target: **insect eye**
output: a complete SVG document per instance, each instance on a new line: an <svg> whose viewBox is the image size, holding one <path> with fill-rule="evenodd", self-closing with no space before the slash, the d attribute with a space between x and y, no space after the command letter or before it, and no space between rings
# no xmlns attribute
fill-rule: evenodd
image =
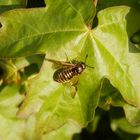
<svg viewBox="0 0 140 140"><path fill-rule="evenodd" d="M82 68L80 67L78 67L78 73L81 73L82 72Z"/></svg>

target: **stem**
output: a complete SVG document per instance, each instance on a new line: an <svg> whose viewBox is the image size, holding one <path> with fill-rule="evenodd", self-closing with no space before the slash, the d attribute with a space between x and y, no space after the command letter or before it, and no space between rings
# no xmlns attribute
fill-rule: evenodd
<svg viewBox="0 0 140 140"><path fill-rule="evenodd" d="M98 0L93 0L95 7L97 6Z"/></svg>

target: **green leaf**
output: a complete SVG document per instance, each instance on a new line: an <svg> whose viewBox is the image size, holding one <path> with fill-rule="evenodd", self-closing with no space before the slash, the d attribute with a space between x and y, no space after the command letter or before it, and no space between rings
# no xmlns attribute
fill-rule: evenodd
<svg viewBox="0 0 140 140"><path fill-rule="evenodd" d="M1 57L8 57L25 56L30 55L34 53L44 53L49 51L53 52L54 50L58 49L63 48L61 51L65 51L67 49L72 46L76 46L73 49L78 45L81 39L86 37L86 34L83 32L87 29L85 25L84 26L84 21L80 14L76 12L71 5L67 2L59 1L53 1L53 3L50 2L52 1L48 1L48 5L50 5L46 8L43 8L23 10L18 10L9 12L2 15L1 15L0 19L1 25L2 23L0 38L1 44L0 48L1 46L0 52L4 52L0 54ZM56 18L52 18L54 14L55 16L57 10L57 14ZM12 47L12 49L9 53L9 47ZM76 43L77 38L79 41L77 42ZM57 46L57 44L59 44L59 48ZM65 45L68 43L70 45ZM64 35L67 33L67 36ZM54 6L54 2L56 3ZM72 40L72 42L68 41ZM15 17L13 18L10 17ZM48 22L45 21L50 21Z"/></svg>
<svg viewBox="0 0 140 140"><path fill-rule="evenodd" d="M19 83L20 77L19 72L18 74L18 69L16 67L13 63L12 61L8 60L1 60L0 63L0 76L1 80L5 83L10 83L14 82L15 83Z"/></svg>
<svg viewBox="0 0 140 140"><path fill-rule="evenodd" d="M138 29L140 24L140 19L136 24L132 23L132 21L135 17L132 16L134 13L138 20L140 16L140 12L136 11L136 10L124 7L116 7L114 8L109 8L100 12L98 15L99 21L98 27L94 30L94 34L92 34L93 38L95 39L94 44L94 49L96 56L96 60L101 74L108 78L113 86L117 88L121 94L124 99L130 104L132 104L136 106L140 106L140 102L139 90L140 92L139 83L139 79L140 64L139 66L140 55L137 53L132 53L129 48L133 47L133 46L127 42L129 41L128 35L130 35L134 30ZM129 31L127 34L127 30Z"/></svg>
<svg viewBox="0 0 140 140"><path fill-rule="evenodd" d="M140 109L130 105L126 104L127 105L123 105L125 106L123 107L125 112L126 118L128 121L129 122L133 125L136 126L140 125Z"/></svg>
<svg viewBox="0 0 140 140"><path fill-rule="evenodd" d="M124 116L124 113L121 108L112 108L109 113L110 113L110 117L111 125L112 130L122 139L134 140L139 137L140 130L140 126L134 126L130 124Z"/></svg>
<svg viewBox="0 0 140 140"><path fill-rule="evenodd" d="M44 60L44 55L34 55L32 56L24 57L13 59L13 62L15 66L16 66L18 70L23 69L28 66L32 64L38 64L36 65L40 68L42 64L43 58Z"/></svg>
<svg viewBox="0 0 140 140"><path fill-rule="evenodd" d="M27 0L11 0L13 1L9 0L1 0L0 3L0 5L18 5L25 4Z"/></svg>
<svg viewBox="0 0 140 140"><path fill-rule="evenodd" d="M52 79L54 71L52 68L52 64L48 62L47 63L45 62L38 76L33 79L29 82L30 87L27 93L27 96L25 100L18 113L18 117L26 118L31 114L38 112L37 118L38 118L37 122L36 135L37 136L39 137L43 132L47 133L52 131L53 130L57 129L65 124L66 124L69 119L72 120L82 127L86 126L89 121L93 118L95 108L96 108L98 100L98 93L91 88L95 86L99 87L99 81L97 81L89 80L89 74L94 80L94 75L90 72L91 70L90 69L85 72L80 78L81 80L79 84L78 85L78 90L75 97L73 98L71 97L71 93L76 91L75 90L71 85L63 85L53 81ZM88 86L84 83L90 84L91 89L89 88L84 88ZM95 94L91 94L94 93L95 92Z"/></svg>
<svg viewBox="0 0 140 140"><path fill-rule="evenodd" d="M127 120L130 124L136 126L134 125L139 125L140 123L140 119L139 119L140 114L138 113L140 113L140 109L126 103L123 99L120 94L110 83L107 79L104 79L103 81L102 88L100 96L99 108L100 107L106 110L109 110L111 106L119 107L123 107L124 111L125 111L125 115Z"/></svg>
<svg viewBox="0 0 140 140"><path fill-rule="evenodd" d="M14 118L10 119L3 117L5 116L0 115L0 121L1 125L0 130L0 137L1 139L12 140L10 139L19 140L24 140L23 136L22 136L25 130L24 127L25 129L24 121L22 120L17 120Z"/></svg>
<svg viewBox="0 0 140 140"><path fill-rule="evenodd" d="M83 0L79 0L81 1L75 0L68 0L67 2L74 8L72 9L76 9L74 10L79 13L84 20L87 26L92 26L92 22L94 21L92 21L95 15L95 8L94 4L92 0L85 0L87 1Z"/></svg>
<svg viewBox="0 0 140 140"><path fill-rule="evenodd" d="M18 8L25 7L26 5L27 0L1 0L0 3L0 13L13 9Z"/></svg>
<svg viewBox="0 0 140 140"><path fill-rule="evenodd" d="M55 140L53 139L57 140L61 140L59 139L63 140L67 140L65 139L69 140L73 140L72 139L74 133L79 133L80 132L80 128L79 125L76 124L72 122L70 122L66 123L66 124L62 126L58 129L56 131L52 131L52 132L46 135L44 135L42 136L42 140L47 140L45 139L50 140Z"/></svg>
<svg viewBox="0 0 140 140"><path fill-rule="evenodd" d="M8 140L12 139L17 140L23 140L23 135L22 135L25 131L25 125L24 120L18 119L16 117L16 113L18 109L19 103L20 105L22 101L24 97L24 96L19 94L19 86L12 85L8 85L2 88L1 86L0 99L0 125L1 123L0 132L0 139L4 139Z"/></svg>
<svg viewBox="0 0 140 140"><path fill-rule="evenodd" d="M102 87L100 93L100 97L99 104L98 106L106 110L109 110L111 106L121 107L126 104L125 103L125 102L118 90L111 85L108 79L104 78L102 81Z"/></svg>
<svg viewBox="0 0 140 140"><path fill-rule="evenodd" d="M24 96L19 94L19 86L15 85L8 85L4 87L1 87L0 98L0 106L10 107L9 106L11 107L16 106L18 106L20 104L24 97Z"/></svg>
<svg viewBox="0 0 140 140"><path fill-rule="evenodd" d="M112 120L111 125L112 130L123 139L131 140L135 140L137 137L138 139L138 137L140 133L140 127L139 126L135 127L130 125L125 118L120 118L122 119Z"/></svg>
<svg viewBox="0 0 140 140"><path fill-rule="evenodd" d="M70 83L66 84L57 83L53 79L53 75L55 71L52 63L44 61L39 73L33 78L27 81L27 95L23 103L18 112L18 116L22 118L27 118L32 114L36 113L37 117L36 130L36 137L39 139L43 133L48 133L54 130L56 131L59 127L64 126L70 120L75 123L76 123L81 127L85 127L93 118L95 110L98 105L101 88L101 82L104 77L110 81L111 87L109 84L109 91L112 90L112 86L116 88L127 103L140 108L140 85L139 87L140 77L139 73L140 69L140 58L139 51L134 50L134 45L129 41L130 37L140 28L140 12L127 6L114 7L103 10L98 13L98 25L95 29L91 29L93 14L95 10L93 5L90 5L92 0L84 1L83 7L76 5L80 1L76 0L47 0L47 7L43 8L25 9L19 9L6 12L0 15L0 21L1 25L0 32L0 58L10 58L25 57L37 54L46 54L46 58L62 61L66 61L66 55L70 61L75 59L79 62L85 62L86 55L88 55L86 65L93 66L94 69L87 67L84 72L80 75L77 87L77 92L75 89ZM75 99L71 97L71 93L76 93ZM26 64L24 60L23 65Z"/></svg>
<svg viewBox="0 0 140 140"><path fill-rule="evenodd" d="M127 50L131 47L128 43L128 38L126 28L127 27L131 26L128 33L131 35L139 26L140 21L138 19L136 23L130 22L140 18L140 13L136 10L125 7L111 8L104 10L98 14L99 22L99 26L94 30L88 30L85 25L83 19L79 13L73 9L69 3L61 1L57 1L54 7L50 1L48 1L48 8L33 9L32 11L23 12L22 10L12 11L6 14L6 16L2 15L0 20L7 24L6 31L10 26L11 36L9 32L4 31L1 35L1 39L2 44L0 52L2 52L0 55L6 57L11 57L30 55L33 53L50 52L48 53L54 54L55 51L55 58L60 60L60 55L63 59L66 50L72 50L68 54L70 58L78 54L80 50L86 47L85 43L89 44L89 43L93 46L96 62L98 66L100 74L107 77L111 82L121 93L124 99L131 104L139 106L139 98L137 93L139 92L138 82L139 80L138 76L134 77L133 73L138 73L139 69L139 55L131 53ZM59 11L57 18L52 18L56 11ZM24 19L24 24L20 24L16 21L16 17L23 23ZM9 53L8 49L12 44L12 51ZM18 33L19 30L21 31L24 27L24 38L22 32ZM132 65L135 61L135 67L127 67ZM110 70L113 62L114 66L114 69ZM13 20L10 19L11 16L16 16ZM66 11L65 12L66 7L70 7ZM29 23L34 25L29 27ZM66 32L68 36L64 36ZM15 27L19 29L17 30L15 30ZM128 60L132 57L131 61ZM50 21L46 23L47 20ZM13 27L11 31L11 26ZM127 83L122 83L124 81ZM8 34L9 40L7 37ZM112 40L112 43L109 41ZM56 45L59 44L59 47ZM43 15L43 19L41 18Z"/></svg>
<svg viewBox="0 0 140 140"><path fill-rule="evenodd" d="M139 0L100 0L98 1L97 10L101 11L99 10L104 9L108 7L116 6L125 5L135 8L139 10L140 9L140 5Z"/></svg>

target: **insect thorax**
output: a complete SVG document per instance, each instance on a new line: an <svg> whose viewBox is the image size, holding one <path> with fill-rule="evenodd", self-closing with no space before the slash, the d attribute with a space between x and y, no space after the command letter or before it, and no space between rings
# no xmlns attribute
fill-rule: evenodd
<svg viewBox="0 0 140 140"><path fill-rule="evenodd" d="M84 70L86 67L85 63L82 62L82 63L77 64L76 68L75 66L75 70L77 74L81 74Z"/></svg>

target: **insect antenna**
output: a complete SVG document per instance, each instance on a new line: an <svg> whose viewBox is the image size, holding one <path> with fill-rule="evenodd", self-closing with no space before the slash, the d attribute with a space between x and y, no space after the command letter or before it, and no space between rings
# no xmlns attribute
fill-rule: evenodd
<svg viewBox="0 0 140 140"><path fill-rule="evenodd" d="M93 68L95 67L87 65L86 66L86 67Z"/></svg>
<svg viewBox="0 0 140 140"><path fill-rule="evenodd" d="M85 62L86 67L93 68L95 67L91 66L90 66L86 64L86 59L87 61L88 54L86 54L85 60L84 64Z"/></svg>
<svg viewBox="0 0 140 140"><path fill-rule="evenodd" d="M85 59L84 63L86 64L86 60L87 60L88 55L87 53Z"/></svg>

